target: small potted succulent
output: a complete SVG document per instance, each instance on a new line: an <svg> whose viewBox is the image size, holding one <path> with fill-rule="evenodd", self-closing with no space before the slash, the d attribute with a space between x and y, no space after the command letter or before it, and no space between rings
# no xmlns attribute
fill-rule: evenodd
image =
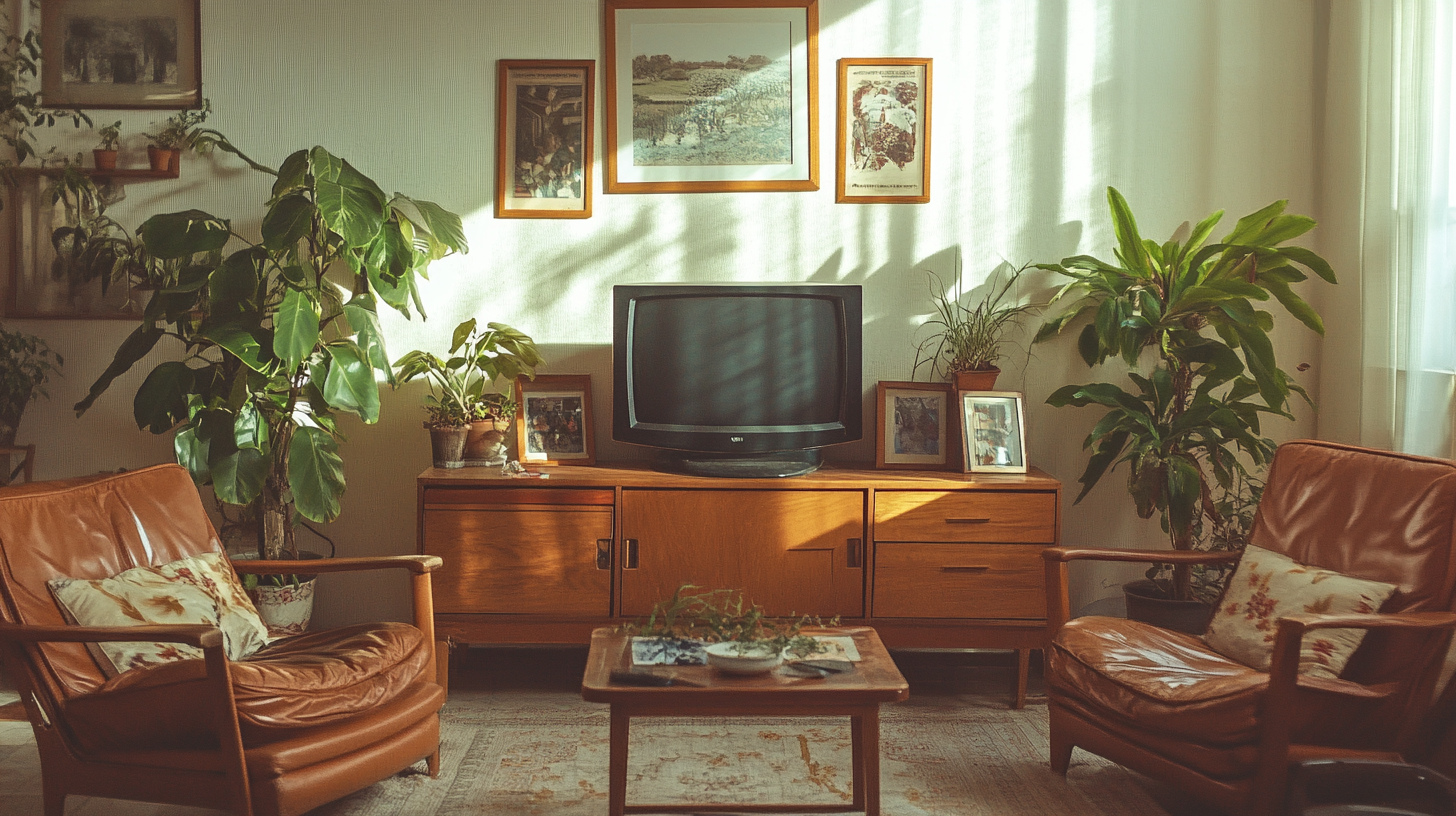
<svg viewBox="0 0 1456 816"><path fill-rule="evenodd" d="M520 375L534 376L536 368L544 363L531 337L505 324L491 323L481 330L473 317L454 328L448 360L422 350L411 351L394 363L398 385L424 375L431 387L425 406L430 416L423 425L431 431L435 467L492 466L505 463L505 434L515 413L515 402L505 395L492 391L498 379L510 384Z"/></svg>
<svg viewBox="0 0 1456 816"><path fill-rule="evenodd" d="M181 110L144 133L148 141L148 153L151 169L158 172L177 172L180 152L195 145L202 125L210 114L210 100L204 99L200 108Z"/></svg>
<svg viewBox="0 0 1456 816"><path fill-rule="evenodd" d="M121 121L119 120L111 124L101 127L98 131L99 142L97 147L92 150L96 170L116 170L119 144Z"/></svg>
<svg viewBox="0 0 1456 816"><path fill-rule="evenodd" d="M932 272L930 293L936 314L923 325L932 327L932 334L918 345L913 372L928 364L932 376L950 381L958 391L983 391L992 389L1000 370L996 363L1002 358L1006 331L1019 324L1025 313L1038 308L1038 304L1021 302L1012 292L1030 263L1012 270L997 282L1007 264L994 270L984 285L985 293L979 299L966 303L942 286L940 279Z"/></svg>

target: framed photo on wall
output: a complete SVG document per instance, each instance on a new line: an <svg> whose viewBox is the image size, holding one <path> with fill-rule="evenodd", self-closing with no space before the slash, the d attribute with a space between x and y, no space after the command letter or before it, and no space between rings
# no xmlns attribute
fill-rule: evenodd
<svg viewBox="0 0 1456 816"><path fill-rule="evenodd" d="M818 0L606 0L605 38L606 48L606 192L611 193L664 193L759 191L812 191L818 189L817 60Z"/></svg>
<svg viewBox="0 0 1456 816"><path fill-rule="evenodd" d="M515 385L515 398L518 405L517 424L518 460L524 464L563 464L590 465L595 463L590 375L537 375L534 380L518 376Z"/></svg>
<svg viewBox="0 0 1456 816"><path fill-rule="evenodd" d="M1027 473L1023 410L1023 395L1018 392L984 391L959 391L964 458L963 471L975 473Z"/></svg>
<svg viewBox="0 0 1456 816"><path fill-rule="evenodd" d="M594 60L499 60L498 65L498 111L496 197L496 218L589 218L591 214Z"/></svg>
<svg viewBox="0 0 1456 816"><path fill-rule="evenodd" d="M202 102L200 68L200 0L46 0L41 7L41 80L42 98L47 106L113 109L178 109L198 107Z"/></svg>
<svg viewBox="0 0 1456 816"><path fill-rule="evenodd" d="M928 203L930 193L931 58L845 59L838 60L837 172L836 203Z"/></svg>
<svg viewBox="0 0 1456 816"><path fill-rule="evenodd" d="M927 469L945 469L958 460L950 451L958 446L959 431L955 426L957 409L954 402L954 393L948 384L882 381L877 384L876 466L880 468Z"/></svg>

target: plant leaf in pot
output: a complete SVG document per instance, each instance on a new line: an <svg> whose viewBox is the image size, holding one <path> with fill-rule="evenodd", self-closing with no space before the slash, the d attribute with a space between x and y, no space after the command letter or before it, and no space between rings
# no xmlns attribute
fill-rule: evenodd
<svg viewBox="0 0 1456 816"><path fill-rule="evenodd" d="M984 293L967 301L959 296L959 271L956 286L948 290L934 272L929 272L931 297L935 314L922 325L930 328L931 334L918 345L911 378L924 366L928 366L931 376L951 382L958 391L984 391L993 389L1000 370L996 363L1003 358L1007 332L1018 326L1027 313L1038 308L1039 304L1022 301L1019 295L1019 283L1030 264L1012 269L1006 264L993 271L984 284Z"/></svg>
<svg viewBox="0 0 1456 816"><path fill-rule="evenodd" d="M1053 299L1068 306L1042 324L1034 342L1047 342L1086 316L1076 344L1080 357L1091 368L1118 357L1127 368L1132 391L1108 382L1064 386L1046 400L1053 407L1099 405L1107 409L1083 443L1092 454L1080 479L1079 503L1104 475L1125 462L1129 468L1128 488L1140 518L1157 516L1174 550L1192 550L1198 542L1200 525L1227 525L1226 508L1247 506L1247 496L1239 499L1241 480L1258 479L1276 444L1261 434L1262 415L1291 418L1291 395L1309 396L1278 366L1270 336L1275 317L1255 305L1273 300L1312 331L1324 333L1319 315L1291 288L1312 273L1331 284L1336 278L1327 261L1306 248L1282 245L1315 227L1313 218L1285 213L1286 201L1277 201L1243 218L1219 242L1207 243L1224 212L1217 211L1191 227L1185 222L1165 244L1142 239L1128 203L1116 189L1107 188L1115 237L1114 264L1084 254L1040 266L1070 278ZM1194 595L1190 571L1182 567L1160 571L1170 576L1159 582L1175 600L1190 600Z"/></svg>

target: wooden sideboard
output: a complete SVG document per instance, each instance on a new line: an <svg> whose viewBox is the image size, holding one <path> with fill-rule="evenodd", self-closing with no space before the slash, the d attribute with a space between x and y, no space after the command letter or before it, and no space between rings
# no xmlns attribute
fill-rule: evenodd
<svg viewBox="0 0 1456 816"><path fill-rule="evenodd" d="M592 629L640 617L682 584L737 589L775 615L839 616L845 623L872 625L889 648L992 648L1018 651L1017 707L1024 701L1028 653L1042 646L1047 612L1040 550L1059 541L1060 482L1035 469L1025 476L827 467L809 475L784 479L721 479L668 474L629 464L546 468L548 479L501 478L492 468L428 469L418 477L418 551L443 557L446 566L433 577L437 633L456 643L589 643Z"/></svg>

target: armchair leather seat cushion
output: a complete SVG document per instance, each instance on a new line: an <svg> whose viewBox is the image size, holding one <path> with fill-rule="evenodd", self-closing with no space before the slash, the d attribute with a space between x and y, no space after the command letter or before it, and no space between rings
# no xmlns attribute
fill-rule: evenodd
<svg viewBox="0 0 1456 816"><path fill-rule="evenodd" d="M264 647L245 660L228 663L245 748L287 739L303 730L329 726L363 716L388 716L375 709L387 708L410 696L408 687L423 682L429 661L429 649L418 629L405 623L364 623L280 640ZM90 752L121 748L207 748L217 745L213 726L206 713L210 710L202 660L187 660L133 670L113 678L93 693L72 697L67 703L68 718L77 739Z"/></svg>
<svg viewBox="0 0 1456 816"><path fill-rule="evenodd" d="M1200 638L1134 621L1099 616L1073 619L1063 626L1047 651L1047 682L1069 706L1105 725L1113 725L1146 744L1150 739L1187 750L1187 762L1212 776L1228 778L1246 771L1256 757L1253 748L1259 737L1259 717L1269 675L1212 651ZM1334 737L1326 731L1348 732L1352 719L1367 717L1386 699L1389 689L1364 687L1344 680L1301 676L1299 706L1294 727L1300 738L1317 743ZM1232 758L1207 749L1233 749Z"/></svg>

